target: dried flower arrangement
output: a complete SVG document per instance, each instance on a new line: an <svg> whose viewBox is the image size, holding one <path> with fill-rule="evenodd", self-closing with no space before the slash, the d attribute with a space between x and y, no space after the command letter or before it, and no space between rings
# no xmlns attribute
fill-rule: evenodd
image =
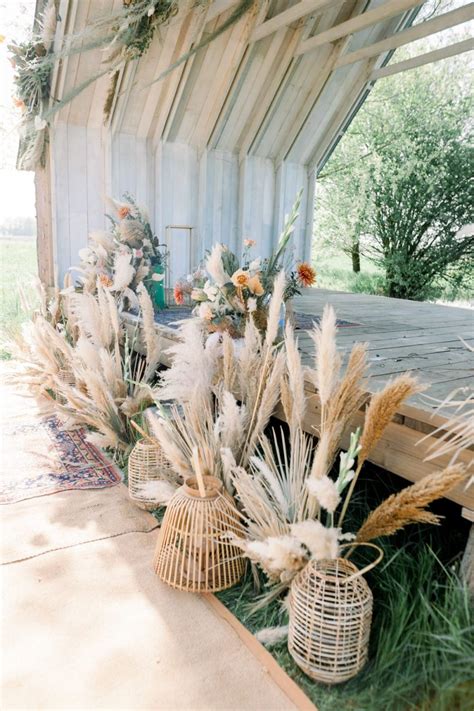
<svg viewBox="0 0 474 711"><path fill-rule="evenodd" d="M111 223L111 232L99 231L92 232L89 237L89 246L78 251L81 261L80 269L75 269L79 274L78 282L83 291L95 294L98 284L115 294L119 301L122 309L130 308L139 309L136 293L142 281L149 289L153 282L162 282L165 277L164 270L166 265L167 253L165 245L160 244L158 238L154 235L145 209L138 206L130 193L124 193L122 201L108 200L111 213L107 215Z"/></svg>
<svg viewBox="0 0 474 711"><path fill-rule="evenodd" d="M351 433L349 451L341 453L336 477L332 477L331 472L344 434L365 399L366 345L357 343L350 353L345 373L341 375L341 361L336 345L336 320L332 307L326 307L320 328L316 327L312 334L316 346L315 365L305 373L300 361L297 346L291 327L287 326L285 337L286 361L281 387L282 403L289 426L288 439L283 429L274 428L270 434L259 433L259 446L250 458L249 467L232 466L230 477L245 518L247 537L234 541L247 557L262 568L268 579L269 590L255 607L264 605L287 589L293 578L308 562L339 558L341 554L341 541L369 541L375 537L392 533L409 522L438 520L424 508L459 482L465 477L464 467L456 466L430 476L390 498L374 511L358 533L343 530L343 523L361 468L404 400L423 388L408 374L400 375L372 397L366 410L363 430ZM321 420L318 445L314 447L310 436L304 432L303 425L308 399L304 389L305 374L318 388L321 411Z"/></svg>
<svg viewBox="0 0 474 711"><path fill-rule="evenodd" d="M160 387L154 392L159 400L174 400L170 414L163 413L150 419L151 428L172 465L183 479L194 475L197 463L205 474L223 480L228 491L233 490L229 472L237 466L247 466L258 444L259 440L278 402L285 357L281 347L276 343L279 331L279 311L285 288L285 276L282 271L275 279L274 290L269 306L267 329L264 337L257 328L252 318L247 321L243 341L237 345L225 332L222 344L211 336L207 340L195 318L185 322L180 329L181 340L169 351L172 356L172 366L162 374Z"/></svg>
<svg viewBox="0 0 474 711"><path fill-rule="evenodd" d="M69 343L62 320L56 324L42 313L38 313L25 326L22 337L18 340L15 354L24 367L19 377L30 385L34 394L41 397L45 409L58 414L67 427L85 426L91 429L90 439L99 446L126 453L137 438L130 421L153 402L153 385L161 351L160 342L154 327L154 313L150 297L143 285L137 289L143 324L143 331L146 348L145 359L134 352L135 334L129 335L124 327L113 294L98 283L96 295L87 292L77 293L72 287L62 293L62 303L67 305L67 332L74 332L74 339Z"/></svg>
<svg viewBox="0 0 474 711"><path fill-rule="evenodd" d="M215 244L204 262L194 273L176 283L174 289L174 296L177 304L183 304L187 295L194 305L194 315L198 317L209 333L227 331L234 338L242 338L247 321L251 318L260 330L265 331L268 315L268 306L273 291L276 275L284 269L287 278L283 301L285 302L299 292L300 287L309 286L315 284L315 271L310 265L304 262L294 265L286 253L291 235L294 230L301 198L300 192L286 221L277 248L268 259L251 258L251 251L255 244L254 240L246 239L241 260L223 244Z"/></svg>

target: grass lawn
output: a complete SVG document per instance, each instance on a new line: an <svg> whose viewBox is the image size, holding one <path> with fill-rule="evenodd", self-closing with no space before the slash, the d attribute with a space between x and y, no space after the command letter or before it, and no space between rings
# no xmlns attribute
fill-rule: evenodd
<svg viewBox="0 0 474 711"><path fill-rule="evenodd" d="M0 262L1 266L0 289L0 358L5 359L10 357L5 343L11 335L18 331L21 325L27 318L22 311L19 294L19 284L23 287L28 295L32 290L31 283L37 272L36 249L36 238L12 237L0 237Z"/></svg>
<svg viewBox="0 0 474 711"><path fill-rule="evenodd" d="M313 260L317 273L317 287L353 293L362 293L384 295L384 277L383 270L366 258L361 257L361 272L357 274L353 272L350 257L342 253L330 253L323 247L316 247L313 256ZM436 287L436 301L452 303L456 302L461 306L468 305L468 302L474 299L474 277L471 282L458 289L449 284L441 283Z"/></svg>

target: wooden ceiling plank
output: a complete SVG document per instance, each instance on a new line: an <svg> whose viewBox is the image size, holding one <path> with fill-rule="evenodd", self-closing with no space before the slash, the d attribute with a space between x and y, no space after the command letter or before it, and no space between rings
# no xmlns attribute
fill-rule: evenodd
<svg viewBox="0 0 474 711"><path fill-rule="evenodd" d="M178 67L163 81L165 85L162 97L160 103L159 115L155 124L153 141L155 145L163 138L163 134L165 127L171 125L169 119L171 112L176 110L179 105L179 98L184 87L184 83L181 83L184 76L188 76L185 72L188 62L195 59L196 55L194 55L189 60ZM172 61L174 61L190 50L195 43L201 38L204 28L208 24L205 12L199 15L195 12L192 12L184 29L184 33L175 46Z"/></svg>
<svg viewBox="0 0 474 711"><path fill-rule="evenodd" d="M422 4L423 0L389 0L389 1L373 9L358 15L327 30L305 40L296 51L296 55L304 54L313 50L325 44L360 31L389 18L409 10L417 5Z"/></svg>
<svg viewBox="0 0 474 711"><path fill-rule="evenodd" d="M215 19L222 14L236 5L239 0L215 0L210 6L208 10L207 15L206 22L210 22Z"/></svg>
<svg viewBox="0 0 474 711"><path fill-rule="evenodd" d="M162 46L158 61L155 69L154 76L157 77L170 66L173 60L176 45L181 29L181 25L189 13L190 2L180 3L178 14L167 24L160 28L164 34L153 41L161 41ZM167 81L163 80L155 83L146 89L147 97L137 132L137 138L147 138L151 131L155 115L158 105L167 85Z"/></svg>
<svg viewBox="0 0 474 711"><path fill-rule="evenodd" d="M474 39L470 38L439 49L424 53L415 57L376 69L371 75L370 79L375 80L394 75L401 72L429 64L473 50L474 50Z"/></svg>
<svg viewBox="0 0 474 711"><path fill-rule="evenodd" d="M401 46L464 23L474 19L474 1L469 4L438 16L395 34L385 39L350 53L340 58L336 64L336 67L346 66L366 58L372 57L385 52L396 49Z"/></svg>
<svg viewBox="0 0 474 711"><path fill-rule="evenodd" d="M177 112L184 89L197 55L197 53L190 57L184 66L180 76L177 89L173 98L172 104L167 116L162 135L163 140L167 140L170 130ZM192 44L197 45L201 40L206 26L209 22L209 17L210 11L215 6L211 6L207 12L202 12L199 20L196 24Z"/></svg>
<svg viewBox="0 0 474 711"><path fill-rule="evenodd" d="M197 140L197 145L203 148L208 145L214 133L229 95L238 81L239 74L251 49L249 45L249 38L256 24L262 21L268 11L269 0L265 0L261 4L259 11L247 13L233 28L232 36L229 40L224 55L222 64L216 78L218 82L215 86L212 100L207 105L199 120L196 128ZM227 48L235 44L234 52L230 53Z"/></svg>
<svg viewBox="0 0 474 711"><path fill-rule="evenodd" d="M255 42L283 28L288 27L291 23L295 22L312 13L323 10L330 6L334 6L337 2L341 3L347 0L302 0L302 1L257 26L252 35L250 41Z"/></svg>
<svg viewBox="0 0 474 711"><path fill-rule="evenodd" d="M224 145L240 148L241 137L245 134L254 113L254 107L258 105L260 97L264 94L266 86L273 75L272 71L276 61L280 58L282 49L285 43L286 30L282 29L273 34L265 50L261 50L262 44L252 55L252 60L248 69L248 75L245 79L245 105L240 105L238 111L229 106L225 122L220 131L217 140L213 136L213 140L217 145L223 140Z"/></svg>

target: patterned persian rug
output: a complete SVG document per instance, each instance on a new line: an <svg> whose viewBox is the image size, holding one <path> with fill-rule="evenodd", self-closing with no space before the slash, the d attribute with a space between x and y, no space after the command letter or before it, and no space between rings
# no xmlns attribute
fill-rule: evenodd
<svg viewBox="0 0 474 711"><path fill-rule="evenodd" d="M179 324L178 322L191 316L191 307L172 307L155 313L155 322L161 325L165 325L172 328L177 328ZM318 325L321 320L319 316L298 312L294 312L295 327L295 331L302 330L308 330L312 329L314 325ZM337 326L341 328L358 326L361 324L358 323L337 319Z"/></svg>
<svg viewBox="0 0 474 711"><path fill-rule="evenodd" d="M2 463L3 475L0 480L0 504L8 504L72 489L99 489L114 486L122 480L118 470L97 447L86 441L86 431L81 429L64 431L55 416L38 421L20 422L2 427Z"/></svg>

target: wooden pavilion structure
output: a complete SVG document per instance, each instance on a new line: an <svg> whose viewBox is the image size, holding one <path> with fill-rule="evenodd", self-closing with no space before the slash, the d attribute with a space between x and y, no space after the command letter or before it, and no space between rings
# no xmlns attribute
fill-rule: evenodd
<svg viewBox="0 0 474 711"><path fill-rule="evenodd" d="M104 122L104 104L110 89L110 77L104 75L56 114L52 125L45 169L37 170L37 193L40 275L46 284L61 283L66 271L77 262L78 250L86 246L88 231L105 227L104 198L128 191L149 208L152 226L171 251L171 279L188 272L201 258L206 248L219 241L238 251L245 236L257 240L259 253L268 254L299 189L303 190L302 206L293 239L297 257L310 258L313 227L314 191L316 176L377 79L474 48L473 40L465 40L402 62L388 63L395 48L473 19L474 2L417 23L420 0L258 0L235 24L160 80L155 81L169 66L227 20L237 4L236 0L180 1L176 15L159 28L147 52L140 59L126 63L119 71L108 117ZM369 340L374 388L379 387L391 374L411 368L431 385L428 395L442 400L453 388L467 382L473 362L458 337L472 338L472 311L374 297L308 290L295 306L307 313L320 314L325 301L334 303L340 316L358 324L344 332L340 342L349 346L353 340ZM442 460L424 463L430 440L419 446L420 433L431 433L443 420L426 397L407 404L372 456L376 463L413 481L446 463ZM67 36L80 33L93 17L120 9L121 0L60 0L56 38L58 48ZM99 49L64 57L53 69L52 96L59 100L93 73L103 60ZM473 520L474 497L466 490L456 490L451 498L463 507L464 516ZM307 426L318 424L317 401ZM174 338L172 330L158 326L166 339ZM304 353L307 343L303 337L300 344Z"/></svg>

